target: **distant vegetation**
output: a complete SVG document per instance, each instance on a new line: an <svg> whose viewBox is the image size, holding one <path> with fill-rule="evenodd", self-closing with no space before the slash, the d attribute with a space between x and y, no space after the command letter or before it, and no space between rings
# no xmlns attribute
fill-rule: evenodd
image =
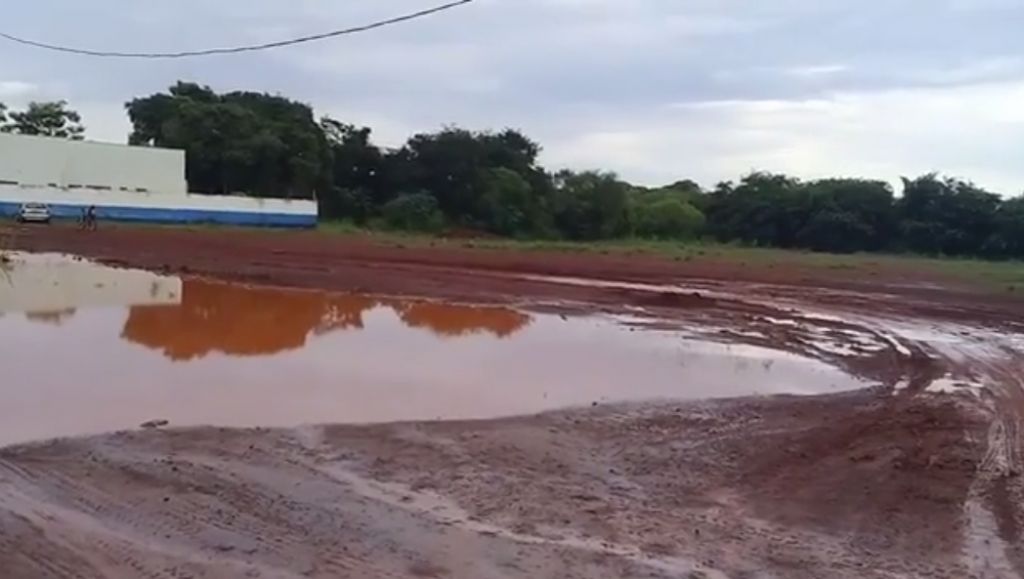
<svg viewBox="0 0 1024 579"><path fill-rule="evenodd" d="M22 111L11 111L0 102L0 132L81 140L84 136L85 129L82 125L80 115L75 111L68 109L66 101L55 101L51 102L32 102Z"/></svg>
<svg viewBox="0 0 1024 579"><path fill-rule="evenodd" d="M802 181L785 175L756 172L706 191L688 179L658 188L633 186L611 173L599 171L548 171L536 162L541 146L516 130L476 132L453 127L413 136L399 149L382 149L371 142L371 130L326 117L318 119L310 106L279 96L248 92L217 93L202 85L180 82L166 92L132 100L126 106L133 128L129 143L187 150L187 180L196 192L318 199L322 217L417 231L470 230L508 237L587 241L625 237L671 240L706 238L758 247L796 248L834 252L907 252L999 258L1024 258L1024 197L1004 198L965 181L931 174L903 181L899 197L885 181L849 178ZM33 105L37 122L29 123L14 114L3 130L77 138L81 131L48 129L53 126L80 126L78 116L59 103Z"/></svg>

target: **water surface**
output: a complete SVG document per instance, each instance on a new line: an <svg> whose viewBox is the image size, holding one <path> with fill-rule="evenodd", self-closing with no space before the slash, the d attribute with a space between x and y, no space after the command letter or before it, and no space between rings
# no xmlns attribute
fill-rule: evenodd
<svg viewBox="0 0 1024 579"><path fill-rule="evenodd" d="M59 256L20 255L0 273L0 365L4 370L0 391L0 444L132 428L151 419L168 419L173 425L290 426L313 423L483 418L530 413L563 407L629 400L718 398L759 394L832 392L862 387L866 384L822 363L763 348L702 342L668 331L636 331L605 317L560 317L510 309L248 286L117 269Z"/></svg>

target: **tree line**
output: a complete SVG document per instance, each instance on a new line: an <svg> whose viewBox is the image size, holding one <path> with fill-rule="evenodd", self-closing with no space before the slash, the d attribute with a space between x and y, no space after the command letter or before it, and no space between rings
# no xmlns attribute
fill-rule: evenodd
<svg viewBox="0 0 1024 579"><path fill-rule="evenodd" d="M180 82L167 91L135 99L125 104L132 127L129 144L185 149L187 179L192 192L318 200L323 219L343 219L401 229L439 232L458 228L501 236L593 240L633 236L669 240L711 239L760 246L839 252L910 251L924 254L1024 258L1024 197L1004 198L966 181L933 174L903 179L899 196L886 181L844 178L804 181L782 174L756 172L706 190L688 179L656 188L634 186L605 171L548 171L537 162L541 146L517 130L474 131L453 127L411 136L401 147L386 149L373 144L371 129L316 115L310 106L279 95L240 91L221 94L199 84ZM14 132L78 138L79 117L60 103L36 103L35 123L21 122Z"/></svg>
<svg viewBox="0 0 1024 579"><path fill-rule="evenodd" d="M54 101L50 102L31 102L24 110L12 111L4 104L0 102L0 132L9 133L80 140L84 138L85 127L81 123L81 117L77 112L68 108L66 101Z"/></svg>

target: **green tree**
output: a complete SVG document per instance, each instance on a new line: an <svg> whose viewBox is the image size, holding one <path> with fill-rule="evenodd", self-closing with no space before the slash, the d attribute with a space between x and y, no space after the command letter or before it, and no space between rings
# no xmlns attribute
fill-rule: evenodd
<svg viewBox="0 0 1024 579"><path fill-rule="evenodd" d="M610 173L596 171L547 173L536 161L541 147L518 130L472 131L455 127L414 135L399 149L383 150L372 143L372 130L323 116L318 122L309 106L280 96L249 92L217 93L199 84L180 82L166 91L126 103L132 126L130 144L184 149L187 153L187 178L193 191L216 193L242 192L256 196L318 198L322 216L350 218L361 222L380 215L390 227L435 231L446 223L508 235L544 235L586 240L633 234L664 238L690 238L708 231L720 240L767 246L844 252L901 249L932 253L1024 257L1024 199L1005 200L966 181L930 175L906 180L899 199L886 182L863 179L824 179L805 183L784 174L755 172L706 192L694 181L682 180L657 188L633 187ZM0 103L0 130L81 139L80 117L62 102L31 104L27 110L8 114Z"/></svg>
<svg viewBox="0 0 1024 579"><path fill-rule="evenodd" d="M538 222L538 213L541 208L529 182L513 170L502 167L484 170L480 180L482 192L480 199L479 214L483 225L488 231L502 235L513 235L526 233L535 230Z"/></svg>
<svg viewBox="0 0 1024 579"><path fill-rule="evenodd" d="M0 114L4 122L2 128L3 132L77 140L83 140L85 129L81 122L81 116L76 111L69 109L65 100L49 102L30 102L24 111L13 111L6 115ZM7 112L5 108L0 112Z"/></svg>
<svg viewBox="0 0 1024 579"><path fill-rule="evenodd" d="M554 225L561 234L569 239L588 240L605 239L623 235L629 232L629 185L619 180L615 174L595 171L587 171L578 173L565 170L555 175L554 182L555 191L552 204Z"/></svg>
<svg viewBox="0 0 1024 579"><path fill-rule="evenodd" d="M321 215L333 218L349 218L359 223L365 222L372 214L374 206L384 204L392 198L391 192L386 188L383 179L385 171L385 154L371 142L371 129L341 122L329 117L323 117L320 121L320 126L326 138L330 153L330 173L332 185L328 193L320 195Z"/></svg>
<svg viewBox="0 0 1024 579"><path fill-rule="evenodd" d="M828 208L813 214L800 233L800 246L817 251L826 251L840 253L863 251L868 244L874 243L874 231L854 213L833 208Z"/></svg>
<svg viewBox="0 0 1024 579"><path fill-rule="evenodd" d="M985 191L968 182L951 178L941 178L932 173L913 180L905 178L903 195L897 204L902 242L907 248L919 252L952 255L975 254L981 253L993 230L1000 205L1000 196Z"/></svg>
<svg viewBox="0 0 1024 579"><path fill-rule="evenodd" d="M736 185L729 183L721 183L708 198L706 211L710 232L723 241L739 240L756 245L789 248L797 245L799 233L808 222L811 214L811 205L808 193L797 179L778 174L755 172L746 176Z"/></svg>
<svg viewBox="0 0 1024 579"><path fill-rule="evenodd" d="M896 226L896 216L894 204L894 195L890 186L886 182L858 179L825 179L808 183L804 186L809 197L811 212L805 225L798 234L797 246L820 251L848 252L880 250L893 245Z"/></svg>
<svg viewBox="0 0 1024 579"><path fill-rule="evenodd" d="M443 228L443 217L440 211L435 197L427 193L413 193L400 195L383 206L382 215L386 224L390 227L403 230L427 232L436 232Z"/></svg>
<svg viewBox="0 0 1024 579"><path fill-rule="evenodd" d="M993 229L983 248L983 253L992 257L1007 258L1013 257L1020 258L1024 257L1024 197L1016 197L1002 202L995 214L993 221Z"/></svg>
<svg viewBox="0 0 1024 579"><path fill-rule="evenodd" d="M634 188L637 199L643 198L649 200L656 198L661 199L676 199L689 204L702 211L706 209L708 197L699 185L694 181L688 179L684 179L658 188Z"/></svg>
<svg viewBox="0 0 1024 579"><path fill-rule="evenodd" d="M134 128L128 140L132 144L184 149L186 153L186 175L192 191L225 194L239 192L261 197L314 198L318 191L329 192L331 181L331 154L325 134L309 106L280 96L249 92L216 93L209 88L192 83L179 82L167 92L133 100L125 105Z"/></svg>
<svg viewBox="0 0 1024 579"><path fill-rule="evenodd" d="M503 168L516 174L530 184L532 193L537 193L532 186L543 178L543 170L536 165L539 146L518 131L507 129L499 133L477 132L451 127L435 133L413 135L401 150L394 153L387 168L390 186L397 190L422 190L431 193L437 200L441 211L455 222L469 226L485 225L490 217L482 213L491 206L480 198L491 184L486 181L494 178L490 170Z"/></svg>

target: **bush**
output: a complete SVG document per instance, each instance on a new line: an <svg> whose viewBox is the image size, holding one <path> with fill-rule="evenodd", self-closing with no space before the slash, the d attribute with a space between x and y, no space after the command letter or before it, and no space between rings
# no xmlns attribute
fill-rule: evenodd
<svg viewBox="0 0 1024 579"><path fill-rule="evenodd" d="M364 225L370 217L373 211L373 201L365 189L352 189L336 187L331 190L330 195L320 197L320 214L325 217L333 219L347 219L359 225Z"/></svg>
<svg viewBox="0 0 1024 579"><path fill-rule="evenodd" d="M425 193L417 193L400 195L382 207L382 216L386 224L392 228L412 231L429 232L437 232L443 228L443 217L438 208L438 202L433 196Z"/></svg>
<svg viewBox="0 0 1024 579"><path fill-rule="evenodd" d="M678 199L663 198L652 202L641 202L634 208L634 230L636 235L643 237L650 237L668 239L693 239L699 235L705 224L705 216L697 209L690 204Z"/></svg>
<svg viewBox="0 0 1024 579"><path fill-rule="evenodd" d="M556 188L553 203L553 221L555 226L562 235L572 240L592 240L612 238L629 233L629 201L628 196L629 186L617 178L614 174L591 171L576 173L569 171L561 171L555 177Z"/></svg>
<svg viewBox="0 0 1024 579"><path fill-rule="evenodd" d="M531 186L522 176L508 169L499 168L483 171L481 178L482 193L479 203L479 211L483 226L491 233L509 236L528 232L534 228L533 222L538 211Z"/></svg>
<svg viewBox="0 0 1024 579"><path fill-rule="evenodd" d="M874 231L870 226L859 220L857 214L836 210L825 210L814 215L800 233L798 237L800 246L816 251L843 253L850 253L861 251L873 244Z"/></svg>
<svg viewBox="0 0 1024 579"><path fill-rule="evenodd" d="M994 257L1019 257L1024 256L1024 196L1004 201L996 214L994 221L995 226L984 247L985 254Z"/></svg>

